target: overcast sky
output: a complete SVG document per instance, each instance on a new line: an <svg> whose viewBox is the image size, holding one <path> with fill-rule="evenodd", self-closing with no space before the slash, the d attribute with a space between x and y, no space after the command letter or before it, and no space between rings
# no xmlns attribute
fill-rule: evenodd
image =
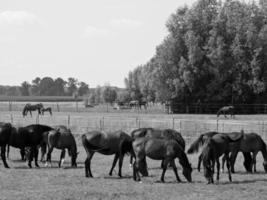
<svg viewBox="0 0 267 200"><path fill-rule="evenodd" d="M65 79L69 77L74 77L81 81L85 81L92 87L108 83L115 86L124 87L124 78L127 77L129 71L141 64L145 64L155 53L155 48L163 39L168 34L165 25L168 18L177 8L186 4L191 5L194 0L76 0L22 0L2 0L0 3L0 68L1 72L0 85L19 85L25 80L30 82L36 77L41 77L49 76L53 78L61 77Z"/></svg>

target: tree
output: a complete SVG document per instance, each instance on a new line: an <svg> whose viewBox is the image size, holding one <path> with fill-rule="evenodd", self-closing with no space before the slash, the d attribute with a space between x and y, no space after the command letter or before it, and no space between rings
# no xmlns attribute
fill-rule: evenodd
<svg viewBox="0 0 267 200"><path fill-rule="evenodd" d="M86 95L89 91L89 85L84 82L79 82L79 86L78 91L79 96L81 96Z"/></svg>
<svg viewBox="0 0 267 200"><path fill-rule="evenodd" d="M105 86L103 90L103 94L102 95L105 102L108 103L112 104L116 99L117 97L117 93L115 89L110 86Z"/></svg>
<svg viewBox="0 0 267 200"><path fill-rule="evenodd" d="M27 82L25 81L21 84L20 91L22 96L29 96L30 94L30 89L31 85Z"/></svg>

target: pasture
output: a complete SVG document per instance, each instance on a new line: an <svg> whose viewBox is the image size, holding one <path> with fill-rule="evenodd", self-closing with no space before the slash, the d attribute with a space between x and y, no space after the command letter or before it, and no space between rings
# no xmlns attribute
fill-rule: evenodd
<svg viewBox="0 0 267 200"><path fill-rule="evenodd" d="M229 184L227 174L222 172L220 182L213 185L207 185L203 173L196 170L198 155L189 155L188 157L194 169L192 175L193 183L187 183L181 172L181 168L177 161L178 171L183 183L177 183L173 172L170 168L166 173L165 179L166 183L159 183L161 173L160 162L148 159L149 177L142 178L142 183L134 182L132 178L132 170L129 166L129 157L125 156L122 172L123 178L121 179L117 176L118 168L115 168L115 172L111 178L108 173L112 163L113 156L104 156L97 153L93 157L91 166L94 179L85 178L84 169L85 152L81 144L80 135L87 130L100 129L107 131L121 129L129 132L135 128L147 126L167 128L174 128L181 131L187 142L186 147L202 132L215 129L224 130L239 130L243 128L245 132L254 131L262 135L266 142L267 123L264 115L247 116L243 115L239 116L232 120L221 117L217 126L216 115L188 115L140 114L132 112L126 113L101 113L93 112L89 113L65 112L55 112L53 116L46 115L39 117L39 123L54 125L62 124L70 127L75 135L79 152L77 169L70 168L70 159L68 156L62 169L57 168L57 162L61 151L55 149L52 154L53 168L46 167L42 163L40 169L34 168L30 170L24 162L19 161L19 150L11 148L9 164L12 169L5 169L0 161L0 199L182 199L186 200L193 199L266 199L267 176L264 172L262 164L263 160L259 152L257 159L257 165L258 173L254 174L247 174L242 164L243 158L240 153L237 159L236 166L236 174L233 174L233 182ZM23 126L36 122L37 116L35 112L32 117L22 118L21 112L1 112L0 121L10 122L12 120L14 124Z"/></svg>

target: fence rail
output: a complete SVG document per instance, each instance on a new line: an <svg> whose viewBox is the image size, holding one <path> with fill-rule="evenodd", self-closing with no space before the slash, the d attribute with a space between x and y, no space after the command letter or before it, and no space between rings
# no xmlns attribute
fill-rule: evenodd
<svg viewBox="0 0 267 200"><path fill-rule="evenodd" d="M170 117L154 117L142 115L142 116L127 117L123 116L111 116L91 115L85 116L64 114L51 116L42 116L36 115L33 117L28 117L24 118L18 113L8 113L0 115L0 121L10 122L16 126L24 126L37 123L43 124L47 124L51 126L58 125L64 125L70 128L74 134L81 134L87 131L94 130L109 131L122 130L128 133L135 129L143 127L164 128L171 128L180 132L187 139L192 139L198 137L202 133L210 131L226 132L239 131L244 130L244 132L255 132L261 135L265 139L267 139L267 121L263 120L220 120L212 119L196 120L182 119L165 115Z"/></svg>

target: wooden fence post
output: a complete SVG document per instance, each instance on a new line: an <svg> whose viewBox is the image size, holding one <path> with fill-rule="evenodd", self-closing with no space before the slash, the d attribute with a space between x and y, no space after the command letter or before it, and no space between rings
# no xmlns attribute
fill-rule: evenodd
<svg viewBox="0 0 267 200"><path fill-rule="evenodd" d="M68 125L67 125L69 129L70 127L70 115L68 115L68 122L67 120Z"/></svg>
<svg viewBox="0 0 267 200"><path fill-rule="evenodd" d="M10 116L11 124L13 124L13 115L11 113Z"/></svg>
<svg viewBox="0 0 267 200"><path fill-rule="evenodd" d="M172 123L172 127L174 130L175 126L175 120L173 116Z"/></svg>

